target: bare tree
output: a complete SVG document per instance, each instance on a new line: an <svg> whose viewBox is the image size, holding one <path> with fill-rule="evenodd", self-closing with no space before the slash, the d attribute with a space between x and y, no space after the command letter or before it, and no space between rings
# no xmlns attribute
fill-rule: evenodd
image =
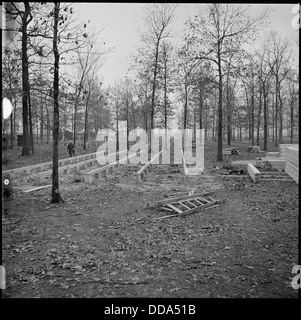
<svg viewBox="0 0 301 320"><path fill-rule="evenodd" d="M271 68L273 74L275 78L275 146L279 146L279 143L283 143L282 139L283 131L283 101L281 91L281 85L290 71L289 67L288 67L292 52L290 49L290 45L287 39L283 39L277 32L271 32L269 39L270 46L269 46L271 53L269 64ZM278 114L279 116L279 141L278 138Z"/></svg>
<svg viewBox="0 0 301 320"><path fill-rule="evenodd" d="M261 105L261 96L263 100L264 122L264 145L263 150L267 151L268 133L268 121L267 123L268 115L268 95L271 84L271 78L272 70L274 65L269 65L270 57L270 53L268 49L268 44L266 40L262 45L261 51L257 51L257 56L259 60L257 63L258 73L258 77L260 85L260 100L259 113L258 117L260 117ZM259 143L259 122L258 124L258 128L257 143Z"/></svg>
<svg viewBox="0 0 301 320"><path fill-rule="evenodd" d="M153 47L154 56L153 75L152 91L151 102L150 127L150 129L153 129L154 125L155 101L156 85L158 70L159 49L162 40L170 36L168 29L175 15L176 5L172 4L164 3L155 3L145 7L145 11L146 15L145 20L148 27L148 32L146 40L150 42Z"/></svg>
<svg viewBox="0 0 301 320"><path fill-rule="evenodd" d="M31 5L26 2L23 3L24 7L23 9L21 5L12 2L10 6L5 7L6 11L6 15L10 17L12 20L17 21L20 25L20 29L22 36L21 40L22 46L22 104L23 135L23 142L22 155L30 155L30 133L31 131L29 127L30 125L29 119L30 107L30 100L29 96L30 94L29 85L28 62L28 56L27 52L28 48L28 26L33 18L31 11Z"/></svg>
<svg viewBox="0 0 301 320"><path fill-rule="evenodd" d="M58 28L60 9L60 2L56 2L54 5L54 10L53 33L53 42L54 64L54 70L53 93L54 102L53 115L53 166L52 181L53 179L52 186L52 203L58 203L62 200L60 196L59 190L58 169L58 146L59 124L59 64L59 60L60 56L58 50L57 41L58 43Z"/></svg>
<svg viewBox="0 0 301 320"><path fill-rule="evenodd" d="M150 124L149 128L150 130L154 128L154 120L156 104L155 99L156 99L157 79L158 74L159 54L160 47L162 40L170 36L170 32L168 28L172 22L175 15L175 12L177 5L173 4L165 3L155 3L151 4L147 4L145 8L144 8L146 24L148 28L147 32L142 35L142 41L145 43L148 50L147 54L152 56L152 63L150 72L152 73L152 89L151 93L150 114ZM151 143L151 134L149 134L149 159L151 155L150 149Z"/></svg>
<svg viewBox="0 0 301 320"><path fill-rule="evenodd" d="M85 84L86 89L84 90L85 98L86 98L85 105L85 110L84 129L84 142L83 149L86 150L86 140L88 133L88 109L91 96L93 90L93 86L95 85L96 74L100 67L98 58L93 63L93 67L87 75L87 78Z"/></svg>
<svg viewBox="0 0 301 320"><path fill-rule="evenodd" d="M10 118L11 145L10 147L13 148L13 142L15 135L15 126L16 112L17 102L19 98L21 90L20 85L20 81L19 81L21 70L19 61L18 57L15 53L15 50L11 50L8 46L4 52L2 62L2 70L3 94L8 98L9 98L14 107L14 112L11 113Z"/></svg>
<svg viewBox="0 0 301 320"><path fill-rule="evenodd" d="M169 93L174 91L173 88L173 82L172 80L175 76L175 68L173 67L173 63L172 56L173 46L169 43L167 41L163 41L162 44L162 52L160 61L162 65L162 71L161 75L163 90L163 108L164 122L164 126L167 130L168 126L168 116L172 113L172 109L171 102L169 98Z"/></svg>
<svg viewBox="0 0 301 320"><path fill-rule="evenodd" d="M224 64L229 63L229 57L238 60L243 56L242 44L254 39L254 35L257 28L265 22L267 12L265 11L257 17L252 18L249 13L249 7L245 5L244 6L224 4L213 4L209 5L205 15L200 13L191 20L189 25L192 32L190 36L190 41L199 45L195 50L196 58L208 60L215 64L217 68L219 87L218 122L218 133L217 160L222 162L222 143L223 121L223 90Z"/></svg>
<svg viewBox="0 0 301 320"><path fill-rule="evenodd" d="M77 65L78 81L75 87L74 115L73 134L74 146L76 143L77 115L77 111L80 100L81 94L83 92L84 86L88 76L90 75L90 81L92 72L95 74L100 67L101 61L102 56L107 52L105 50L101 51L99 46L95 46L96 40L95 36L92 36L87 43L86 47L81 50L77 48L78 67Z"/></svg>
<svg viewBox="0 0 301 320"><path fill-rule="evenodd" d="M292 71L289 73L288 80L288 86L290 98L290 140L291 144L293 143L294 133L294 127L295 109L296 103L298 99L298 89L297 91L298 83L298 78L296 74Z"/></svg>

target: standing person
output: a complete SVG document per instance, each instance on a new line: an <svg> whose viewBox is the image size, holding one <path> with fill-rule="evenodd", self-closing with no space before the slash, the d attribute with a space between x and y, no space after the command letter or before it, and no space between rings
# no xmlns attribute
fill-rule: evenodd
<svg viewBox="0 0 301 320"><path fill-rule="evenodd" d="M75 149L73 144L72 141L69 141L68 146L67 144L67 149L69 152L69 156L72 157L72 153L74 157L75 155Z"/></svg>

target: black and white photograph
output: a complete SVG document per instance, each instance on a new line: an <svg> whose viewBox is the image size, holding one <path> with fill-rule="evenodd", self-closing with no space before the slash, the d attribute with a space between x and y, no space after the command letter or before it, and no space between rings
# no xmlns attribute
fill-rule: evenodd
<svg viewBox="0 0 301 320"><path fill-rule="evenodd" d="M56 2L2 2L2 54L2 237L1 288L3 300L39 298L71 299L84 298L110 298L110 303L99 309L99 316L137 317L162 315L201 316L201 309L196 300L256 300L265 299L298 300L300 292L301 265L299 259L299 52L300 11L299 4L212 3ZM148 299L145 308L130 302L136 298Z"/></svg>

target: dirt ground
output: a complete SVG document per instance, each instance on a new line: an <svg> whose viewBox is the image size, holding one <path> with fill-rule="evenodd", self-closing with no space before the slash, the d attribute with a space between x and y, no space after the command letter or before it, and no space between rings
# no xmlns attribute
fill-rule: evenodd
<svg viewBox="0 0 301 320"><path fill-rule="evenodd" d="M205 143L205 174L183 180L182 166L154 165L145 180L139 185L134 182L134 173L139 170L138 166L120 166L113 174L90 185L83 183L81 174L61 177L60 192L65 203L52 205L50 188L28 193L13 188L11 196L3 200L9 210L7 215L2 215L2 255L7 277L3 297L10 298L86 297L91 298L117 297L192 298L297 298L298 292L291 287L293 265L298 265L298 184L288 181L265 181L255 185L250 178L222 177L224 169L214 169L214 165L221 167L232 160L249 159L265 155L246 153L248 143L234 144L240 151L240 155L226 156L223 163L216 162L216 143ZM196 193L213 190L215 199L228 199L222 206L182 217L158 220L153 219L167 213L147 206L153 202L164 199L167 194L191 190L198 186Z"/></svg>

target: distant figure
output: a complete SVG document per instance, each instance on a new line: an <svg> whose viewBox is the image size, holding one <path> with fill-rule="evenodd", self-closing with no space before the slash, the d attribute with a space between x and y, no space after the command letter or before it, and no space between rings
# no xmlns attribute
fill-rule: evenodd
<svg viewBox="0 0 301 320"><path fill-rule="evenodd" d="M72 153L74 157L75 155L75 149L73 144L72 141L69 141L68 146L67 144L67 148L69 152L69 156L72 157Z"/></svg>

